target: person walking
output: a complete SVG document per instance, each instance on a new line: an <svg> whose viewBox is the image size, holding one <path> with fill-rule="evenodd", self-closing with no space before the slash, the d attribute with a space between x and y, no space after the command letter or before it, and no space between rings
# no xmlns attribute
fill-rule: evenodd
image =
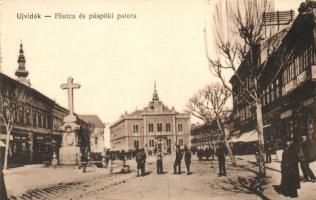
<svg viewBox="0 0 316 200"><path fill-rule="evenodd" d="M216 155L218 159L219 165L219 172L218 176L220 177L221 176L226 176L226 172L225 159L225 155L226 153L224 144L221 142L220 142L217 144Z"/></svg>
<svg viewBox="0 0 316 200"><path fill-rule="evenodd" d="M271 160L272 147L270 143L271 142L267 142L265 145L266 160L266 163L271 163L272 159Z"/></svg>
<svg viewBox="0 0 316 200"><path fill-rule="evenodd" d="M137 170L137 177L141 176L140 175L140 171L142 171L142 154L141 150L135 150L137 151L136 156Z"/></svg>
<svg viewBox="0 0 316 200"><path fill-rule="evenodd" d="M145 172L146 158L147 158L144 148L142 148L141 153L142 157L141 155L141 175L144 176L145 176Z"/></svg>
<svg viewBox="0 0 316 200"><path fill-rule="evenodd" d="M86 149L82 156L81 160L83 164L83 173L86 173L86 170L88 162L90 158L89 152L88 149Z"/></svg>
<svg viewBox="0 0 316 200"><path fill-rule="evenodd" d="M157 174L160 175L158 174L163 174L163 159L162 161L163 156L160 150L159 149L156 153L156 157L157 159L156 163L157 169Z"/></svg>
<svg viewBox="0 0 316 200"><path fill-rule="evenodd" d="M184 158L187 171L187 175L190 175L190 171L191 159L191 154L188 148L185 146L184 151Z"/></svg>
<svg viewBox="0 0 316 200"><path fill-rule="evenodd" d="M183 157L183 155L179 146L177 144L176 151L176 156L174 164L174 174L181 174L181 161Z"/></svg>
<svg viewBox="0 0 316 200"><path fill-rule="evenodd" d="M297 189L301 188L300 187L299 167L298 166L298 151L296 147L294 146L292 141L288 140L285 145L285 148L282 155L281 170L281 183L279 187L280 192L284 195L287 196L291 196L289 197L294 198L298 197Z"/></svg>
<svg viewBox="0 0 316 200"><path fill-rule="evenodd" d="M6 189L5 184L3 169L3 160L4 160L2 155L4 155L1 150L2 146L0 146L0 199L3 200L7 200L8 198ZM0 142L1 144L1 140Z"/></svg>
<svg viewBox="0 0 316 200"><path fill-rule="evenodd" d="M300 166L304 177L303 182L307 182L312 181L310 182L315 182L316 180L315 176L313 172L310 168L309 165L309 161L308 156L309 158L309 152L310 144L307 139L307 136L303 135L302 137L301 135L301 143L299 149L299 156Z"/></svg>

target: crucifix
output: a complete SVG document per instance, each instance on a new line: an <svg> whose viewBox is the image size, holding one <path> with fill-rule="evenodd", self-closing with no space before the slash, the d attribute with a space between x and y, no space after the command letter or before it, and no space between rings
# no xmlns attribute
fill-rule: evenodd
<svg viewBox="0 0 316 200"><path fill-rule="evenodd" d="M63 89L67 89L68 91L68 103L69 111L69 115L73 115L74 113L74 108L73 91L75 89L79 89L80 87L80 85L75 83L73 83L73 78L71 77L69 77L66 84L62 84L61 87Z"/></svg>

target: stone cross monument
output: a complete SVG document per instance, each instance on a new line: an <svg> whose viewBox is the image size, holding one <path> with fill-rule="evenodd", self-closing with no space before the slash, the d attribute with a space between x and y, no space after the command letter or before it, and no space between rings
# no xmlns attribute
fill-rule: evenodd
<svg viewBox="0 0 316 200"><path fill-rule="evenodd" d="M67 89L68 91L68 97L69 115L65 117L63 121L64 123L62 127L59 129L63 132L62 141L62 146L60 149L60 164L77 164L80 160L81 155L78 140L78 134L80 129L80 125L77 122L77 118L74 114L74 105L73 90L75 89L79 89L81 85L73 83L73 78L69 77L66 84L62 84L61 87L63 89Z"/></svg>
<svg viewBox="0 0 316 200"><path fill-rule="evenodd" d="M73 90L75 89L79 89L80 87L80 85L78 84L74 84L73 82L73 78L71 77L69 77L66 84L62 84L61 87L63 89L67 89L68 91L68 102L69 114L64 120L65 124L67 122L76 122L77 118L74 115L74 105Z"/></svg>

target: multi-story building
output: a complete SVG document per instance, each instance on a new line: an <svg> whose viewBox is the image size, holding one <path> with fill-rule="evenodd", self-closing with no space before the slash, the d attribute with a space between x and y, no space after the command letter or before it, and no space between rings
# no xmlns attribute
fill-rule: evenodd
<svg viewBox="0 0 316 200"><path fill-rule="evenodd" d="M191 147L194 149L203 149L213 147L221 138L221 134L216 123L216 121L212 121L212 122L201 124L193 124L191 127L191 138L192 136L191 143Z"/></svg>
<svg viewBox="0 0 316 200"><path fill-rule="evenodd" d="M152 101L149 102L149 105L142 110L135 110L134 112L130 113L125 112L125 114L121 116L121 118L110 126L110 141L112 150L123 150L127 151L129 150L143 148L147 151L151 151L156 148L160 148L164 151L168 151L170 152L174 150L176 145L185 146L190 147L190 114L176 112L174 108L170 109L159 100L155 85Z"/></svg>
<svg viewBox="0 0 316 200"><path fill-rule="evenodd" d="M103 156L105 147L104 138L104 131L105 125L97 115L79 115L79 119L80 119L86 123L88 124L88 126L90 134L90 149L91 153L101 153Z"/></svg>
<svg viewBox="0 0 316 200"><path fill-rule="evenodd" d="M62 135L60 128L63 124L64 117L68 115L68 110L59 105L53 100L38 91L30 86L30 82L27 78L28 72L25 67L25 59L22 45L21 43L18 61L19 66L16 72L17 80L14 79L0 72L0 89L9 88L13 89L16 88L22 88L25 92L27 101L15 108L17 108L13 130L11 131L9 147L8 163L10 166L27 164L32 163L40 163L51 158L54 152L59 156L59 149L61 145ZM0 118L0 139L4 144L6 141L6 130L2 120ZM87 135L87 131L82 129L80 135ZM80 120L79 121L83 128L86 125L84 121ZM2 154L0 157L3 158Z"/></svg>
<svg viewBox="0 0 316 200"><path fill-rule="evenodd" d="M307 135L309 140L313 141L316 137L316 76L316 70L315 23L316 15L315 17L316 2L309 1L301 5L298 15L290 26L281 31L280 43L277 52L280 55L282 51L283 56L273 56L266 57L269 48L260 48L260 63L266 62L268 63L263 70L260 65L258 70L262 69L259 79L263 116L265 141L275 144L280 144L286 139L292 139L297 142L301 135ZM234 131L238 137L246 134L250 136L251 130L256 129L256 121L254 112L254 108L239 98L241 90L236 77L232 77L231 81L233 90L239 94L233 96L234 107L233 111L234 127ZM243 79L247 84L247 66L241 64L238 71ZM282 63L282 58L287 58L287 62Z"/></svg>

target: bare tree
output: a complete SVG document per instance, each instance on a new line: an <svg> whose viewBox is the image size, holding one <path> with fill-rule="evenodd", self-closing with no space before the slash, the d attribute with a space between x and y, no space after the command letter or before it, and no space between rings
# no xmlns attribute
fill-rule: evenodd
<svg viewBox="0 0 316 200"><path fill-rule="evenodd" d="M189 99L189 102L186 107L188 112L202 120L206 123L216 121L217 126L228 150L228 153L232 161L232 164L235 165L236 163L235 159L230 146L226 138L226 135L223 124L225 119L230 112L227 106L228 101L231 96L231 94L229 91L219 84L211 84L213 85L208 85L203 89L198 92Z"/></svg>
<svg viewBox="0 0 316 200"><path fill-rule="evenodd" d="M23 85L17 86L7 86L2 83L0 84L2 84L0 88L0 119L5 127L6 131L6 143L5 152L4 169L8 169L8 154L10 138L11 133L13 129L17 122L17 120L19 109L21 109L29 99L28 98L28 87Z"/></svg>
<svg viewBox="0 0 316 200"><path fill-rule="evenodd" d="M266 22L262 19L263 13L270 13L274 10L271 2L267 0L244 0L242 1L226 1L224 7L219 3L215 6L214 23L214 35L215 43L218 54L216 58L211 58L208 51L206 32L205 32L206 52L212 74L219 78L226 89L245 104L249 105L254 108L255 112L258 135L259 171L260 175L265 176L264 151L263 121L262 112L262 104L261 100L263 93L273 82L283 67L291 62L293 58L293 53L289 51L284 47L280 47L286 31L280 31L272 26L267 26ZM278 72L271 79L269 83L263 87L260 83L260 79L267 66L270 64L272 57L275 64L278 68ZM227 81L227 74L233 74L234 82L239 87L237 91L231 89L230 85ZM238 70L241 65L244 70Z"/></svg>

